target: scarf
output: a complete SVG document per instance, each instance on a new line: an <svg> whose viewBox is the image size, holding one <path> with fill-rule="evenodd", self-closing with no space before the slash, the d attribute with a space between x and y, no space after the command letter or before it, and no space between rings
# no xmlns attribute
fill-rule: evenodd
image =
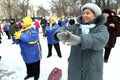
<svg viewBox="0 0 120 80"><path fill-rule="evenodd" d="M52 27L53 23L50 23L50 30L52 30Z"/></svg>
<svg viewBox="0 0 120 80"><path fill-rule="evenodd" d="M22 33L32 28L32 26L30 24L29 26L25 28L20 30L21 32Z"/></svg>
<svg viewBox="0 0 120 80"><path fill-rule="evenodd" d="M82 24L78 27L81 28L82 32L82 34L88 34L90 32L90 28L93 28L97 25L95 24Z"/></svg>

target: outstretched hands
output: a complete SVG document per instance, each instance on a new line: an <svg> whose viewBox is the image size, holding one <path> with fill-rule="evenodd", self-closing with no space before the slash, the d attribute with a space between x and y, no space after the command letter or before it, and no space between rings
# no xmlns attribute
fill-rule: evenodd
<svg viewBox="0 0 120 80"><path fill-rule="evenodd" d="M81 37L77 35L73 34L71 33L73 32L71 32L67 30L68 31L57 33L57 38L62 42L65 44L70 45L77 45L81 43Z"/></svg>

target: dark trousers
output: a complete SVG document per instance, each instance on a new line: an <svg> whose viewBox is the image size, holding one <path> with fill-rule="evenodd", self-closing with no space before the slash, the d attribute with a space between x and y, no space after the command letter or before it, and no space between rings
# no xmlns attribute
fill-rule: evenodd
<svg viewBox="0 0 120 80"><path fill-rule="evenodd" d="M61 53L59 43L55 44L48 44L48 56L51 56L52 54L52 45L54 45L56 51L58 56L61 57Z"/></svg>
<svg viewBox="0 0 120 80"><path fill-rule="evenodd" d="M0 55L0 59L1 61L1 57Z"/></svg>
<svg viewBox="0 0 120 80"><path fill-rule="evenodd" d="M14 44L15 42L14 34L11 34L12 40Z"/></svg>
<svg viewBox="0 0 120 80"><path fill-rule="evenodd" d="M40 61L36 61L38 62L27 64L26 65L27 71L27 75L28 75L35 78L36 79L38 79L40 74Z"/></svg>
<svg viewBox="0 0 120 80"><path fill-rule="evenodd" d="M110 53L112 48L105 48L104 60L108 61Z"/></svg>
<svg viewBox="0 0 120 80"><path fill-rule="evenodd" d="M5 32L8 38L8 39L12 39L11 38L9 31L7 31Z"/></svg>
<svg viewBox="0 0 120 80"><path fill-rule="evenodd" d="M0 43L2 43L1 40L2 40L1 33L0 34Z"/></svg>
<svg viewBox="0 0 120 80"><path fill-rule="evenodd" d="M44 34L45 32L45 28L43 26L42 31Z"/></svg>

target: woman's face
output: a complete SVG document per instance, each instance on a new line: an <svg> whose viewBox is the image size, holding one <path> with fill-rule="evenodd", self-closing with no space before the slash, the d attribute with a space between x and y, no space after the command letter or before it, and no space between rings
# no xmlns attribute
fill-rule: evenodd
<svg viewBox="0 0 120 80"><path fill-rule="evenodd" d="M21 25L23 29L27 27L29 25L25 24L27 23L21 22Z"/></svg>
<svg viewBox="0 0 120 80"><path fill-rule="evenodd" d="M86 8L86 10L85 8L82 14L82 18L84 22L84 23L88 23L95 19L96 18L95 15L90 9Z"/></svg>
<svg viewBox="0 0 120 80"><path fill-rule="evenodd" d="M52 23L54 23L54 21L50 18L49 22Z"/></svg>
<svg viewBox="0 0 120 80"><path fill-rule="evenodd" d="M110 15L107 13L103 13L104 16L107 17Z"/></svg>

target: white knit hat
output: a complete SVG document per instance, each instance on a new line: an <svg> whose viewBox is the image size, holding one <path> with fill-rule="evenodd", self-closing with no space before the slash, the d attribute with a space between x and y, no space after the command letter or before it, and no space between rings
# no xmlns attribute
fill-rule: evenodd
<svg viewBox="0 0 120 80"><path fill-rule="evenodd" d="M96 17L102 14L102 9L101 11L100 6L99 8L96 4L92 3L87 3L81 7L81 11L82 13L84 9L87 8L91 9L95 14Z"/></svg>

